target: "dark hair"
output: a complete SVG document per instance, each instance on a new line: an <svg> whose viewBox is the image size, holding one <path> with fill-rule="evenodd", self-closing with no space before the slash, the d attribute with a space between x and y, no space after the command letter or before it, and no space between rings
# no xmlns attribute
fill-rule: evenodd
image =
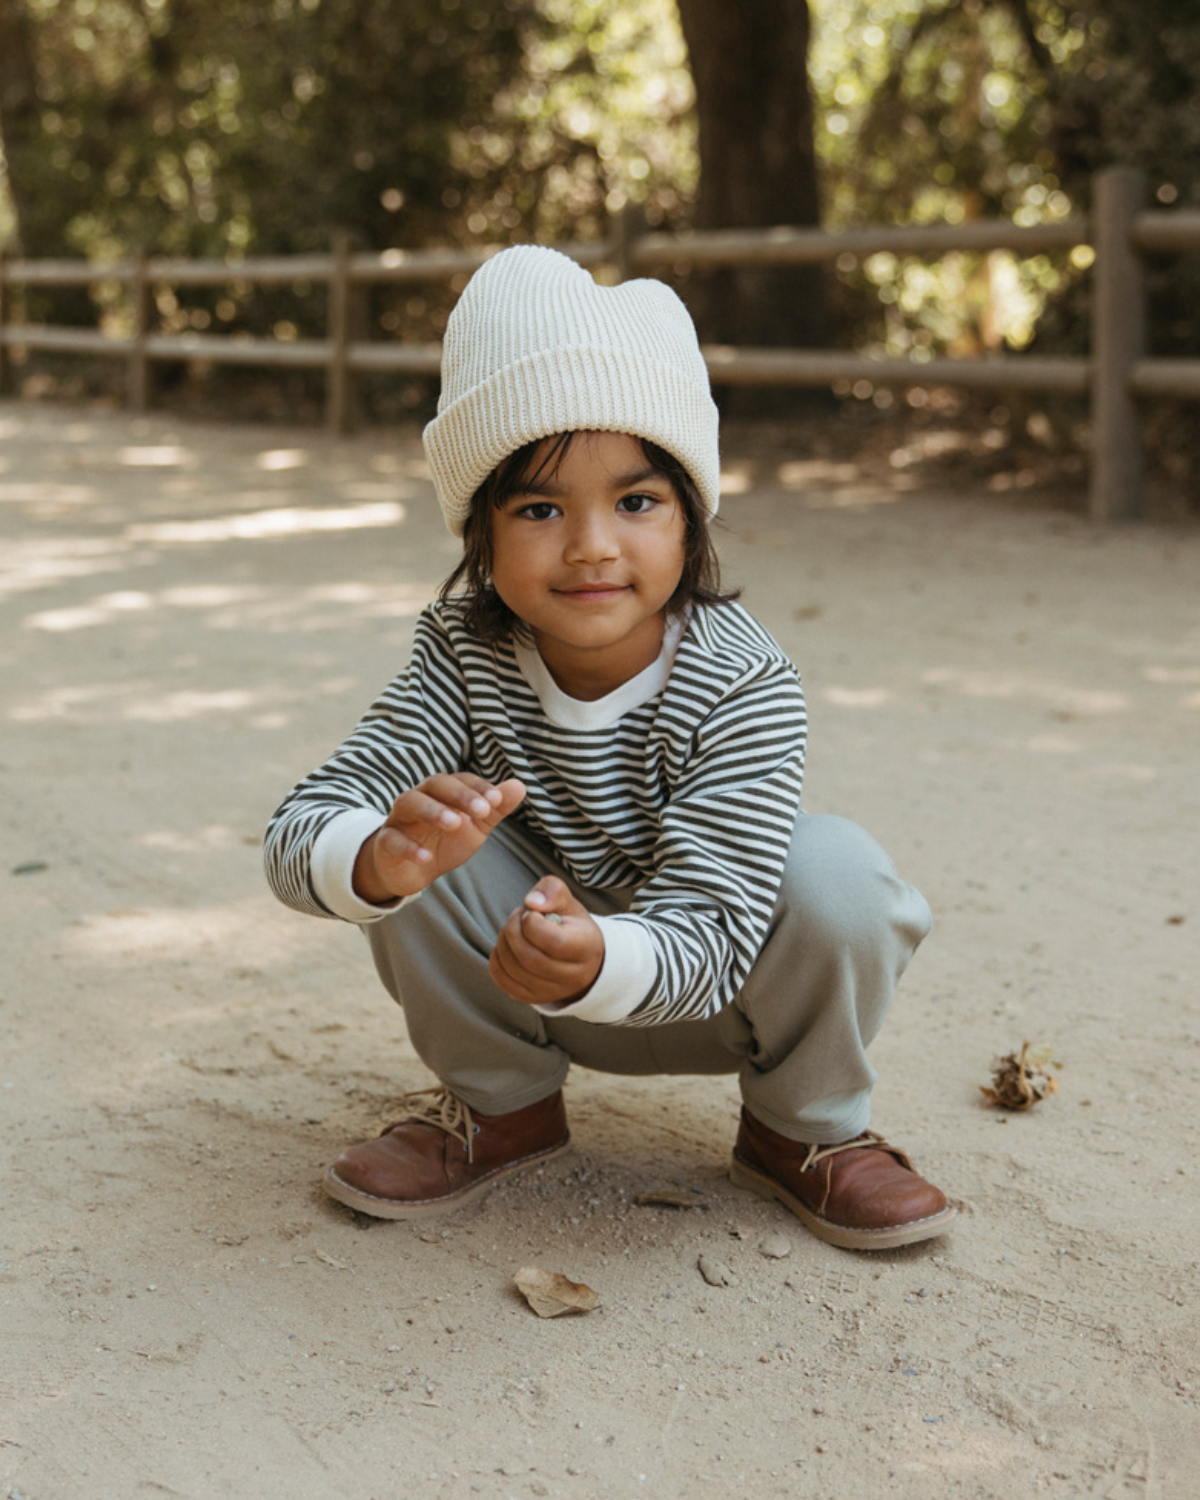
<svg viewBox="0 0 1200 1500"><path fill-rule="evenodd" d="M464 556L438 592L443 602L456 595L466 602L465 624L484 641L499 641L522 629L522 624L496 592L491 580L492 550L491 511L503 507L508 498L533 480L557 470L577 434L568 432L555 435L548 450L532 475L529 470L544 439L536 439L517 450L495 468L474 493L463 533ZM685 518L684 561L680 581L666 606L667 617L682 615L692 604L712 605L730 602L739 597L741 590L722 590L719 561L710 535L708 512L691 476L680 462L649 439L636 438L648 462L671 483Z"/></svg>

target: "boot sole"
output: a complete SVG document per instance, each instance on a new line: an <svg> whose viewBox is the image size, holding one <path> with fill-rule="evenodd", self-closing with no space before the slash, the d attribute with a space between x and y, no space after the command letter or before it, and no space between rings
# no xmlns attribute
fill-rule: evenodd
<svg viewBox="0 0 1200 1500"><path fill-rule="evenodd" d="M812 1234L823 1241L846 1249L887 1249L919 1242L945 1233L949 1225L957 1216L957 1210L950 1206L936 1215L908 1223L874 1230L849 1228L835 1224L819 1216L773 1177L750 1166L735 1154L732 1158L729 1176L734 1185L750 1191L767 1200L779 1202L791 1211Z"/></svg>
<svg viewBox="0 0 1200 1500"><path fill-rule="evenodd" d="M341 1179L331 1165L323 1180L324 1189L329 1196L360 1213L387 1220L431 1219L452 1212L482 1197L502 1179L541 1162L545 1162L566 1152L570 1147L570 1135L551 1148L502 1165L458 1191L438 1198L410 1202L388 1199L366 1193Z"/></svg>

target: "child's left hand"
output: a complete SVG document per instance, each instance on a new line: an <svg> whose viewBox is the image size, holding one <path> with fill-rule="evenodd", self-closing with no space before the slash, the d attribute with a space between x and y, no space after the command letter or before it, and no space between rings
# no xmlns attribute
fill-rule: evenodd
<svg viewBox="0 0 1200 1500"><path fill-rule="evenodd" d="M500 932L488 966L492 979L511 997L528 1004L549 1005L579 1000L594 982L601 969L605 952L603 933L588 911L575 899L561 879L547 875L527 894L523 907L512 914Z"/></svg>

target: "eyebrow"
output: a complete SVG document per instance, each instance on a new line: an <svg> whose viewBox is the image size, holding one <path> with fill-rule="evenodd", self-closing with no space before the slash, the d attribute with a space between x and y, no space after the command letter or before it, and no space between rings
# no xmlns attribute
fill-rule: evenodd
<svg viewBox="0 0 1200 1500"><path fill-rule="evenodd" d="M651 479L660 480L670 485L669 477L651 464L642 468L612 477L611 490L626 490ZM510 496L545 496L553 498L561 497L565 489L552 478L524 480L511 492Z"/></svg>

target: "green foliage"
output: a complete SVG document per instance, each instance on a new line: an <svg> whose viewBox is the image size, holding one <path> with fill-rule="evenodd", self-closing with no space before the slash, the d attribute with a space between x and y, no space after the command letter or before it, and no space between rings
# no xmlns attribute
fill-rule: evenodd
<svg viewBox="0 0 1200 1500"><path fill-rule="evenodd" d="M673 0L636 0L620 6L589 0L2 0L27 17L36 98L17 128L4 124L11 192L7 229L0 195L0 241L35 256L72 254L113 261L143 246L153 253L221 259L327 251L336 232L348 229L366 249L602 237L611 214L637 202L651 224L679 222L696 178L691 82ZM233 282L218 291L156 289L159 326L166 331L244 331L290 338L321 335L326 293L303 283L264 291ZM434 284L374 292L369 317L378 332L418 339L437 336L458 287ZM94 318L80 293L30 292L23 315L69 321ZM128 332L130 309L120 286L94 289L104 327ZM4 16L0 12L0 104L5 97ZM400 399L409 405L427 394L420 382L402 387Z"/></svg>
<svg viewBox="0 0 1200 1500"><path fill-rule="evenodd" d="M222 257L324 250L341 227L372 248L599 237L611 213L635 202L653 226L686 224L699 176L691 81L673 0L83 0L0 0L0 111L11 191L7 211L0 196L0 236L36 255L121 256L140 244L156 252ZM1027 225L1088 210L1093 171L1114 161L1143 165L1158 205L1200 206L1200 9L1180 0L809 0L814 22L810 59L826 225L953 221L997 214ZM1088 256L948 257L935 265L884 255L838 267L840 342L921 357L1007 346L1085 347ZM320 332L325 298L295 288L246 298L235 284L219 293L159 293L164 328L246 327L304 334ZM1155 352L1196 354L1200 277L1193 259L1153 268ZM377 329L419 337L436 332L454 288L378 293L373 313Z"/></svg>
<svg viewBox="0 0 1200 1500"><path fill-rule="evenodd" d="M471 124L514 67L520 48L516 11L475 0L412 0L401 7L379 0L86 0L27 0L37 20L37 61L47 175L52 195L68 207L61 226L65 247L95 256L118 254L139 243L165 253L235 256L253 251L294 252L327 247L332 228L351 224L369 235L391 228L401 208L418 236L427 236L446 222L444 195L452 181L452 131ZM487 47L471 45L486 26Z"/></svg>
<svg viewBox="0 0 1200 1500"><path fill-rule="evenodd" d="M1200 10L1176 0L959 0L812 0L816 23L810 66L816 93L825 103L818 122L818 149L823 165L827 224L952 222L997 215L1025 225L1057 221L1089 210L1093 173L1106 165L1129 162L1146 168L1157 203L1200 205ZM843 338L856 343L875 342L896 353L967 352L1052 338L1056 348L1084 348L1089 255L1016 259L1008 254L948 257L937 266L889 257L843 267ZM1155 321L1158 352L1196 352L1196 324L1177 309L1196 303L1192 271L1178 263L1155 284L1163 310Z"/></svg>
<svg viewBox="0 0 1200 1500"><path fill-rule="evenodd" d="M1091 173L1109 164L1127 162L1146 167L1163 202L1200 200L1200 11L1178 0L1079 0L1069 7L1044 0L811 0L817 20L811 62L814 86L826 105L819 123L818 147L826 173L831 222L955 220L996 213L1023 225L1041 222L1087 207Z"/></svg>
<svg viewBox="0 0 1200 1500"><path fill-rule="evenodd" d="M525 214L492 212L475 230L502 240L521 230L522 237L599 238L607 232L609 216L636 202L652 226L681 222L694 190L697 172L692 84L673 0L641 0L616 6L604 0L539 0L537 30L527 35L521 75L496 102L492 123L459 139L465 170L473 153L481 149L504 152L511 169L505 186L511 199L523 186Z"/></svg>
<svg viewBox="0 0 1200 1500"><path fill-rule="evenodd" d="M602 231L605 212L641 200L658 220L677 214L693 173L689 78L670 0L648 0L618 8L577 0L230 0L20 0L33 23L41 132L9 166L30 253L74 252L105 259L142 244L162 253L225 256L325 249L337 227L352 228L368 244L418 246ZM44 231L18 180L35 182L57 212Z"/></svg>

